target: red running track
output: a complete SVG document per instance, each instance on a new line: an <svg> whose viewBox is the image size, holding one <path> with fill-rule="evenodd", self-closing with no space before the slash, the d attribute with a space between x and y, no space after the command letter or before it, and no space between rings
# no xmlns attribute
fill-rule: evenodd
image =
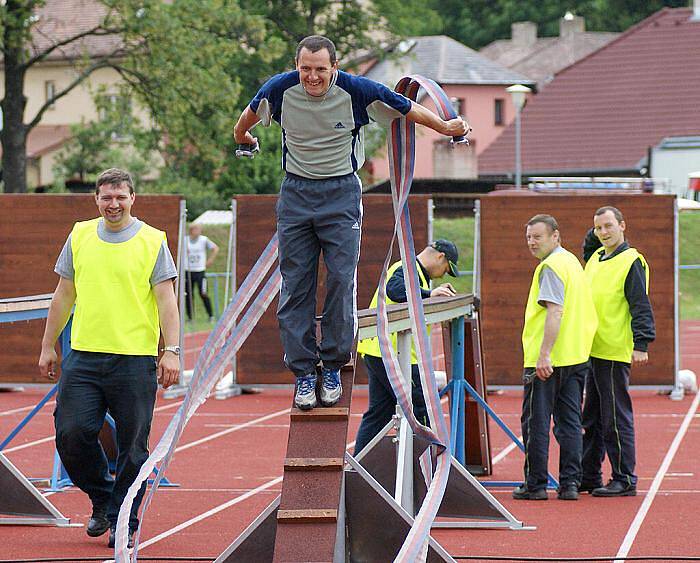
<svg viewBox="0 0 700 563"><path fill-rule="evenodd" d="M697 510L700 494L698 452L700 448L700 418L694 396L675 403L650 391L633 391L638 454L639 496L606 500L583 495L578 502L559 501L552 492L548 502L514 501L509 490L495 490L495 495L520 521L538 528L534 531L486 530L435 530L434 535L452 555L487 556L565 557L617 556L626 545L630 556L699 556ZM160 489L143 522L141 556L217 557L279 491L283 459L286 447L290 390L268 389L258 395L245 395L222 401L211 399L200 408L187 427L167 476L181 487ZM106 546L106 538L87 538L83 527L60 528L21 526L0 526L0 559L108 557L113 553ZM4 452L27 477L49 477L53 455L52 406L45 407ZM0 394L0 436L5 437L44 393L33 388L27 391ZM518 480L521 476L522 455L510 446L508 440L493 423L491 429L495 462L493 480ZM90 502L81 492L71 489L48 497L74 523L83 524L90 515ZM700 323L683 323L683 366L700 373ZM490 397L490 403L512 429L518 429L521 397L518 391ZM160 436L180 401L159 399L153 425L154 440ZM353 438L368 399L366 389L354 391L350 434ZM552 445L550 469L556 475L557 451Z"/></svg>

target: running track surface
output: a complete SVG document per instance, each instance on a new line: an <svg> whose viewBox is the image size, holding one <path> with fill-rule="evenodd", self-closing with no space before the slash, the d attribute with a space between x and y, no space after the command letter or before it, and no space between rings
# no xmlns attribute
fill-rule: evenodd
<svg viewBox="0 0 700 563"><path fill-rule="evenodd" d="M633 391L637 440L638 496L606 500L584 495L576 502L559 501L552 491L548 502L514 501L507 489L492 489L496 498L520 520L538 529L534 531L489 530L434 530L433 535L452 555L533 557L700 556L698 533L700 418L696 396L687 396L678 403L651 391ZM221 401L212 398L199 409L186 428L166 477L181 486L160 489L143 522L140 555L144 557L217 557L281 490L282 465L286 447L291 389L265 389L262 394L241 396ZM62 527L0 526L0 559L110 557L113 551L106 547L106 537L88 538L83 527ZM53 406L48 404L3 452L26 475L37 479L50 477L53 454ZM495 461L493 480L520 480L523 457L496 425L491 423L492 451ZM6 436L46 391L36 389L0 394L0 438ZM84 524L91 512L88 498L75 488L47 497L73 523ZM682 339L682 366L700 374L700 322L683 322ZM517 390L488 398L493 408L514 431L518 433L521 395ZM159 398L151 435L157 440L181 401ZM367 389L355 389L348 442L353 440L367 401ZM551 439L550 472L557 474L557 449Z"/></svg>

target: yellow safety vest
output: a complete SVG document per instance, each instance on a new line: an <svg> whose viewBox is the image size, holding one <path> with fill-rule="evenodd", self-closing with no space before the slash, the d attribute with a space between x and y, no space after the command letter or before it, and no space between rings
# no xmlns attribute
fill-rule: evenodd
<svg viewBox="0 0 700 563"><path fill-rule="evenodd" d="M594 303L599 320L591 351L591 356L601 359L631 363L633 348L633 335L631 325L631 316L624 289L626 278L634 262L639 258L644 266L646 277L646 289L648 294L649 278L649 268L643 256L634 248L628 248L611 258L601 261L599 253L595 253L586 264L585 273L591 288Z"/></svg>
<svg viewBox="0 0 700 563"><path fill-rule="evenodd" d="M377 357L381 357L381 353L378 338L378 336L370 339L366 339L359 342L357 350L359 354ZM417 264L420 286L423 289L429 289L429 284L424 275L421 266ZM389 280L393 274L402 264L400 261L390 266L387 272L387 280ZM411 364L417 364L417 360L413 340L411 341ZM370 308L376 308L378 300L378 290L376 290L370 304ZM397 336L394 332L391 336L393 350L397 350ZM387 295L386 300L387 304L396 304ZM427 331L430 332L430 326Z"/></svg>
<svg viewBox="0 0 700 563"><path fill-rule="evenodd" d="M71 347L76 350L129 355L157 355L160 330L157 304L150 283L150 277L166 234L144 223L135 236L123 243L111 243L100 240L97 231L99 218L88 221L76 223L71 234L71 244L75 277L76 299L71 338Z"/></svg>
<svg viewBox="0 0 700 563"><path fill-rule="evenodd" d="M540 272L544 266L550 267L563 282L565 290L562 319L559 332L550 355L553 367L560 367L574 365L586 362L589 358L592 341L596 330L597 320L589 286L586 282L583 270L577 258L566 249L551 254L540 263L534 272L525 313L525 322L522 335L522 341L524 353L524 367L536 367L544 334L546 308L538 303Z"/></svg>

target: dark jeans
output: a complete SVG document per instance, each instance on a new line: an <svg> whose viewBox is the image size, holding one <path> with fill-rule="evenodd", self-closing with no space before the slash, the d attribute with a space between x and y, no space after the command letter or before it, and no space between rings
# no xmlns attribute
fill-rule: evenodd
<svg viewBox="0 0 700 563"><path fill-rule="evenodd" d="M602 474L601 468L606 452L612 468L612 479L630 486L636 486L637 477L634 473L635 467L635 440L632 402L629 393L629 383L630 363L592 358L592 374L586 381L586 396L583 412L583 480L588 483L601 482Z"/></svg>
<svg viewBox="0 0 700 563"><path fill-rule="evenodd" d="M559 478L560 486L580 484L581 478L582 433L581 426L581 406L584 383L589 367L588 363L555 368L553 373L545 382L534 376L525 386L521 421L524 445L526 450L524 468L525 480L528 490L534 491L546 488L548 475L548 461L550 426L552 417L554 421L554 435L560 447Z"/></svg>
<svg viewBox="0 0 700 563"><path fill-rule="evenodd" d="M74 350L63 359L55 412L56 447L71 480L90 497L94 508L104 508L113 527L116 523L119 509L128 490L148 456L148 442L157 388L156 358L152 356L132 356L78 351ZM109 474L107 456L97 439L108 409L115 422L118 453L115 478ZM146 487L145 481L133 504L129 524L131 531L138 527L137 512Z"/></svg>
<svg viewBox="0 0 700 563"><path fill-rule="evenodd" d="M339 369L350 360L356 333L356 269L359 255L362 218L360 180L353 174L321 180L306 179L288 173L283 181L276 209L279 244L279 263L282 280L277 313L286 366L298 377L314 372L320 358L327 369ZM315 316L319 261L322 252L326 270L325 293L321 324L321 340L317 343Z"/></svg>
<svg viewBox="0 0 700 563"><path fill-rule="evenodd" d="M397 400L388 378L382 359L374 356L364 355L363 359L368 372L369 390L369 401L368 410L364 414L358 431L354 453L358 454L386 425L390 421L396 410ZM419 370L417 364L412 364L412 394L413 412L419 422L429 426L429 419L422 390Z"/></svg>
<svg viewBox="0 0 700 563"><path fill-rule="evenodd" d="M194 291L196 287L202 300L207 313L210 318L213 316L211 301L207 292L207 279L204 271L200 272L194 272L186 271L185 297L185 301L187 318L191 320L194 303Z"/></svg>

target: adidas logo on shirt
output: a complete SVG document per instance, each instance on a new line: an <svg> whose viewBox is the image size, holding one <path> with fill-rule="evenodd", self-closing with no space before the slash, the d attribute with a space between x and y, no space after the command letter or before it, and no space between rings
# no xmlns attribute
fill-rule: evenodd
<svg viewBox="0 0 700 563"><path fill-rule="evenodd" d="M333 127L336 129L342 129L347 128L341 123L343 122L339 122Z"/></svg>
<svg viewBox="0 0 700 563"><path fill-rule="evenodd" d="M354 230L360 230L360 226L359 226L358 222L355 222L351 228Z"/></svg>

